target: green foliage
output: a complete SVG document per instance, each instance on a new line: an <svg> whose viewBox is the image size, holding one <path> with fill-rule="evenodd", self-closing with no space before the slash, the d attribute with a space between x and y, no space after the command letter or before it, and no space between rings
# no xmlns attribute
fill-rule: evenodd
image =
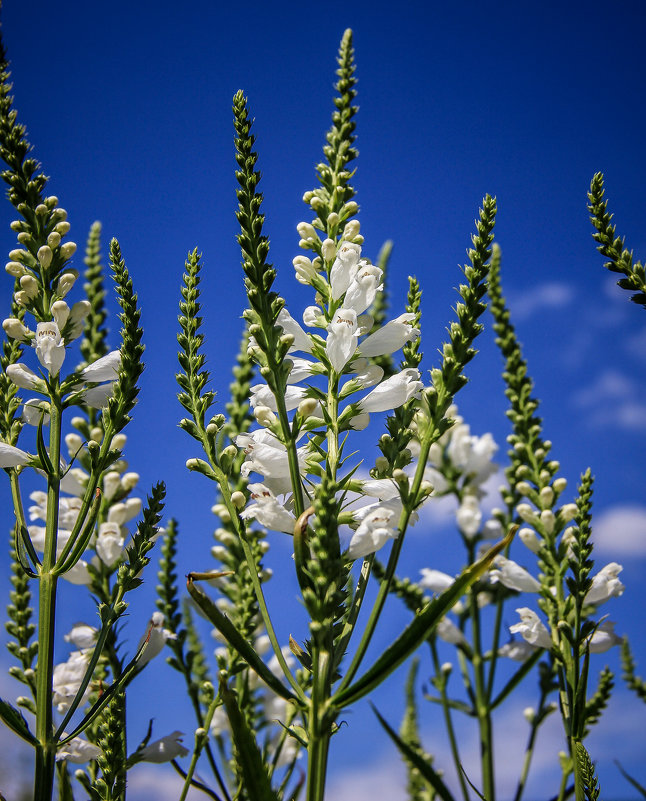
<svg viewBox="0 0 646 801"><path fill-rule="evenodd" d="M575 744L575 758L578 763L584 786L584 796L587 801L597 801L599 798L600 790L593 763L587 750L581 742L577 741Z"/></svg>
<svg viewBox="0 0 646 801"><path fill-rule="evenodd" d="M631 297L631 301L646 308L646 272L643 263L633 261L633 252L625 248L625 238L615 236L616 226L611 223L613 215L608 212L608 202L604 198L604 178L602 173L596 173L593 177L588 195L591 221L596 230L592 237L598 244L597 250L608 260L604 265L610 271L625 275L616 283L622 288L634 293Z"/></svg>
<svg viewBox="0 0 646 801"><path fill-rule="evenodd" d="M621 649L621 655L623 672L622 677L628 686L640 699L646 703L646 681L642 678L636 675L635 671L636 667L634 657L633 657L628 638L624 638Z"/></svg>
<svg viewBox="0 0 646 801"><path fill-rule="evenodd" d="M93 222L87 239L85 261L86 267L84 288L90 307L84 330L84 336L81 342L80 349L86 366L108 353L107 340L107 330L105 326L107 315L105 304L106 291L104 285L104 269L101 258L100 246L101 226L100 222Z"/></svg>

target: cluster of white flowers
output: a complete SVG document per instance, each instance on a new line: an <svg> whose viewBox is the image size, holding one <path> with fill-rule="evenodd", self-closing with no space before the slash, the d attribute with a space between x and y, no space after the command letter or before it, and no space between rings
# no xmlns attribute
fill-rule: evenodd
<svg viewBox="0 0 646 801"><path fill-rule="evenodd" d="M291 339L290 355L291 369L285 400L287 412L294 411L307 421L306 430L322 429L325 425L319 402L302 382L309 378L325 375L347 378L339 388L339 397L345 399L372 388L359 399L355 398L338 414L339 430L362 430L369 424L369 414L393 410L420 393L423 386L417 369L404 369L384 380L382 368L370 362L372 357L394 353L419 335L419 330L413 327L414 315L406 312L373 332L373 319L367 312L381 289L382 270L362 257L358 222L352 220L346 226L339 244L330 239L316 242L321 254L312 260L301 254L294 259L297 280L317 287L316 305L307 307L303 315L303 325L319 331L309 333L283 308L277 322ZM247 455L242 467L242 475L259 474L263 481L249 484L250 502L241 514L243 518L254 519L267 528L292 533L294 526L292 486L286 447L271 429L276 423L277 404L269 387L264 383L251 388L251 404L261 428L238 436L234 442ZM378 492L363 491L363 495L377 497L377 502L363 506L354 513L353 533L347 552L348 558L357 559L375 551L398 534L397 525L401 504L396 484L386 479ZM297 450L299 468L303 477L320 461L321 455L305 441ZM313 225L302 223L298 227L303 246L311 248L317 234ZM257 346L252 337L249 347L252 356Z"/></svg>

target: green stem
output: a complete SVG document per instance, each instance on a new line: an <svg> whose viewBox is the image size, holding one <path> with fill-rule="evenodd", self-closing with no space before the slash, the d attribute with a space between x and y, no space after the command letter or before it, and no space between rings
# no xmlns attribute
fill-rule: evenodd
<svg viewBox="0 0 646 801"><path fill-rule="evenodd" d="M207 710L202 728L204 732L196 733L195 742L195 746L180 797L178 801L185 801L188 793L199 757L204 746L208 741L208 734L214 713L219 701L219 694L215 694Z"/></svg>
<svg viewBox="0 0 646 801"><path fill-rule="evenodd" d="M533 755L538 729L543 718L542 714L547 694L542 691L538 707L537 712L532 722L531 729L526 748L524 757L522 770L519 778L516 792L513 801L521 801L522 796L526 783Z"/></svg>
<svg viewBox="0 0 646 801"><path fill-rule="evenodd" d="M326 650L319 650L319 646L313 646L313 678L311 700L308 722L308 764L306 794L306 801L323 801L325 788L330 737L332 732L331 723L327 704L330 692L329 670L331 662L330 655Z"/></svg>
<svg viewBox="0 0 646 801"><path fill-rule="evenodd" d="M52 797L55 773L56 744L53 737L52 695L57 577L53 571L56 559L60 486L61 406L56 387L52 389L50 400L50 443L49 456L54 472L48 476L46 528L43 560L39 573L39 601L38 652L36 686L36 735L37 741L34 792L34 801L49 801Z"/></svg>
<svg viewBox="0 0 646 801"><path fill-rule="evenodd" d="M582 766L578 757L576 745L582 741L577 737L570 737L570 749L574 774L574 783L575 801L586 801L585 785L582 770Z"/></svg>

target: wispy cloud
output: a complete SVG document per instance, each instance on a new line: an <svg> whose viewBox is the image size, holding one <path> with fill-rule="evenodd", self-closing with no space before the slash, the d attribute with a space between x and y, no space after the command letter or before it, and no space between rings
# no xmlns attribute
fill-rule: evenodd
<svg viewBox="0 0 646 801"><path fill-rule="evenodd" d="M588 422L594 426L613 426L629 430L646 430L646 403L641 399L645 396L635 380L615 370L609 369L599 374L592 382L575 393L572 399L573 404L588 413Z"/></svg>
<svg viewBox="0 0 646 801"><path fill-rule="evenodd" d="M572 287L566 284L558 282L547 282L533 287L525 292L519 293L510 292L508 298L513 320L526 320L541 311L555 309L562 309L571 303L574 297L574 291Z"/></svg>
<svg viewBox="0 0 646 801"><path fill-rule="evenodd" d="M646 506L630 505L617 505L604 510L595 517L592 534L596 549L617 555L630 555L637 556L646 555Z"/></svg>

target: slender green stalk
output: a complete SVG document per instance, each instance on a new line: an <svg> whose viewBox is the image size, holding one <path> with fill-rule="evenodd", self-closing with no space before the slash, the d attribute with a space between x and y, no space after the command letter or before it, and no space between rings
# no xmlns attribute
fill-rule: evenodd
<svg viewBox="0 0 646 801"><path fill-rule="evenodd" d="M200 756L203 748L208 744L208 734L215 710L221 702L218 694L214 693L204 718L203 725L195 732L195 743L189 767L185 776L185 781L178 801L185 801L192 782L193 776Z"/></svg>
<svg viewBox="0 0 646 801"><path fill-rule="evenodd" d="M481 641L480 624L480 613L477 603L477 593L471 589L469 593L471 622L472 628L472 664L474 673L475 705L480 735L480 753L482 777L482 791L487 801L495 801L495 782L493 748L493 736L490 705L490 699L487 693ZM475 555L470 555L469 562L473 561Z"/></svg>

